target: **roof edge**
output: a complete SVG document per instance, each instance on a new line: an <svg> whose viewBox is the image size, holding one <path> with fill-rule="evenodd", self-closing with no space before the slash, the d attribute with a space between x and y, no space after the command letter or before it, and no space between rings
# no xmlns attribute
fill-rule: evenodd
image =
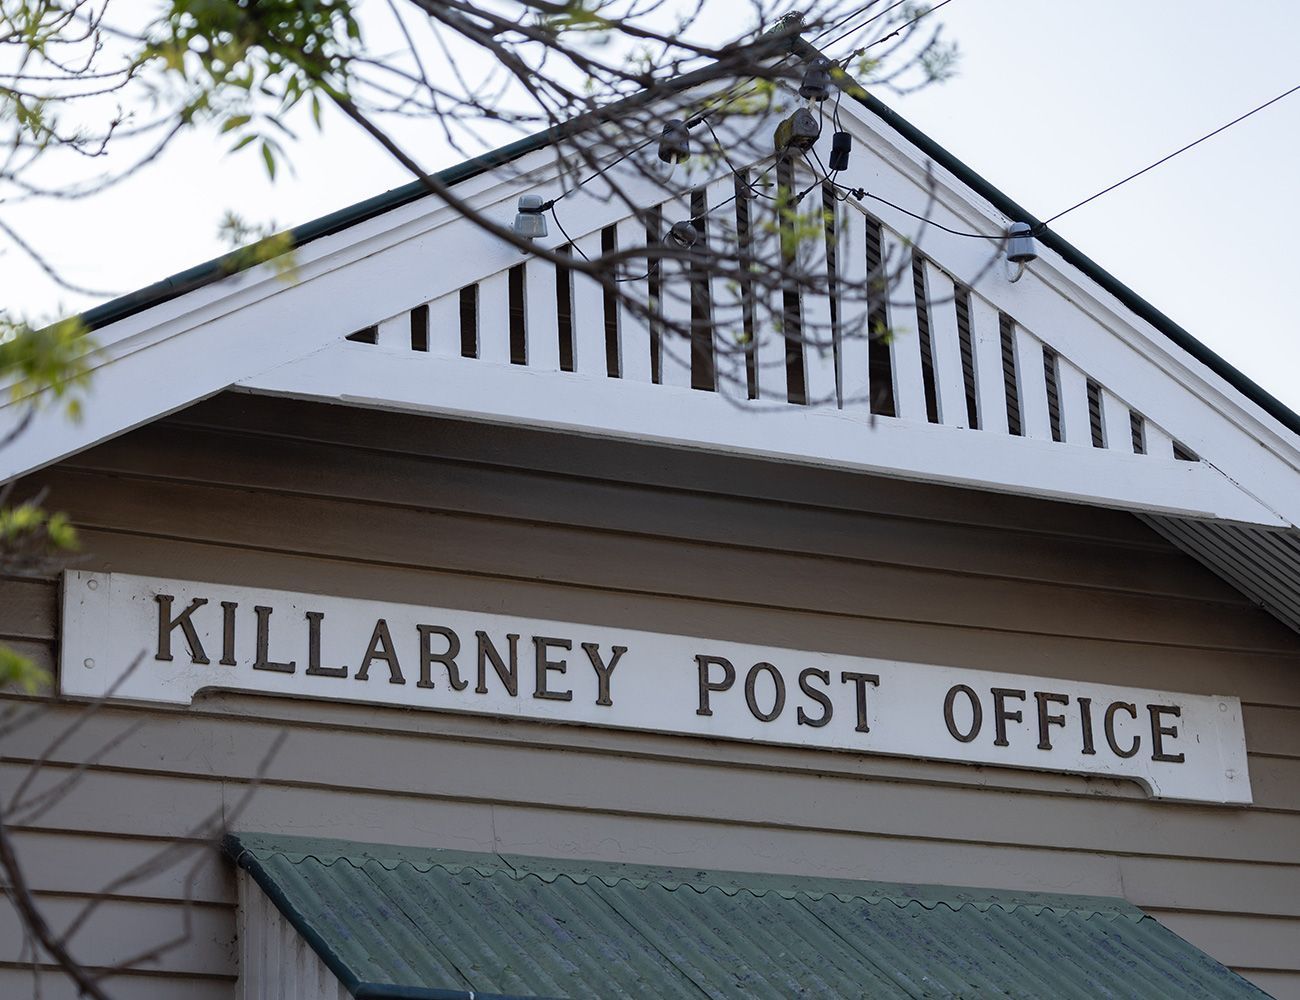
<svg viewBox="0 0 1300 1000"><path fill-rule="evenodd" d="M1036 229L1036 238L1117 298L1121 303L1207 367L1293 432L1300 435L1300 415L1198 339L1178 323L1042 222L1035 216L864 88L860 88L859 93L850 95L902 136L1013 220L1026 222ZM807 54L820 53L815 47L803 42Z"/></svg>
<svg viewBox="0 0 1300 1000"><path fill-rule="evenodd" d="M1300 435L1300 415L1294 411L1164 313L1050 228L1010 197L862 87L851 96L899 134L1006 215L1036 227L1039 239L1137 315L1296 435ZM237 249L81 313L81 321L90 329L101 328L247 268ZM295 247L328 236L430 195L424 181L417 180L288 230ZM586 115L560 126L554 126L430 175L445 185L457 183L509 162L583 128ZM806 56L822 53L810 43L797 36L790 38L790 49ZM689 87L692 73L678 83ZM645 100L650 95L639 95L628 100Z"/></svg>

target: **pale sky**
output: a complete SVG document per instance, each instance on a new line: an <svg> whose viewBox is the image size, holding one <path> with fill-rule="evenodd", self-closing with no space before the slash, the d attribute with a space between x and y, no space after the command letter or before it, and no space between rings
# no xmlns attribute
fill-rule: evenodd
<svg viewBox="0 0 1300 1000"><path fill-rule="evenodd" d="M1049 216L1299 83L1294 53L1300 38L1300 5L1291 0L1248 0L1230 5L1199 0L953 0L939 14L964 53L956 79L904 99L880 96L929 135L1040 218ZM1300 298L1296 292L1289 238L1300 229L1300 194L1295 187L1300 140L1300 94L1295 95L1054 225L1058 232L1293 409L1300 409ZM345 121L327 118L324 136L305 135L293 153L296 173L270 185L255 155L225 156L211 134L190 135L159 163L109 194L90 201L7 210L5 217L80 284L121 294L219 254L217 222L229 207L254 220L295 225L407 182L408 176ZM57 290L31 265L12 252L0 259L0 301L12 308L45 316L98 301ZM430 169L456 161L430 130L426 141L417 126L406 133Z"/></svg>

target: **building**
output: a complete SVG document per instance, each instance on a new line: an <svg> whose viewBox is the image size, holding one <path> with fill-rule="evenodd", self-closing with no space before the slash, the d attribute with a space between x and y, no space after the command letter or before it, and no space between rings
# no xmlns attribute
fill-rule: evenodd
<svg viewBox="0 0 1300 1000"><path fill-rule="evenodd" d="M788 355L780 337L760 338L756 401L692 387L692 371L638 324L608 315L601 290L486 235L411 187L301 230L298 281L287 285L266 266L231 275L200 268L106 306L90 317L106 350L82 424L45 414L0 454L0 474L74 515L88 555L58 580L0 580L0 636L51 667L70 700L4 737L12 832L33 892L56 924L87 913L70 946L123 997L1193 996L1300 995L1300 420L1050 231L1023 277L988 265L988 245L933 230L886 305L893 341ZM844 181L906 207L924 202L933 165L934 222L996 237L1028 214L873 100L841 108L855 151ZM509 219L524 190L548 191L546 142L534 139L442 175L476 205ZM912 220L878 200L838 231L840 265L865 274L872 255L904 252ZM644 225L579 192L565 220L579 247L637 238ZM0 995L27 996L39 971L9 910ZM735 190L730 173L698 185L711 206ZM865 398L883 377L892 417ZM202 845L223 824L233 832L221 854ZM837 363L844 405L790 402L834 395ZM44 997L76 995L47 970Z"/></svg>

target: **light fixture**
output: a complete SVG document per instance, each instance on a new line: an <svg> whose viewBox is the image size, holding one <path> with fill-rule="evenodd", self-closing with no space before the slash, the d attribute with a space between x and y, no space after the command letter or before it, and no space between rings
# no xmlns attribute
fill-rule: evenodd
<svg viewBox="0 0 1300 1000"><path fill-rule="evenodd" d="M811 101L824 101L830 96L831 80L830 69L831 63L826 57L820 56L809 62L799 89L800 96Z"/></svg>
<svg viewBox="0 0 1300 1000"><path fill-rule="evenodd" d="M689 129L684 120L680 119L673 119L664 123L658 149L658 157L662 162L672 164L685 161L690 156L690 140Z"/></svg>
<svg viewBox="0 0 1300 1000"><path fill-rule="evenodd" d="M1024 222L1015 222L1008 227L1005 259L1009 265L1015 265L1014 272L1008 271L1008 280L1014 283L1022 277L1027 265L1038 258L1038 254L1032 226Z"/></svg>
<svg viewBox="0 0 1300 1000"><path fill-rule="evenodd" d="M518 211L511 228L516 235L530 240L548 236L548 228L544 213L547 205L541 196L534 194L521 195L518 201Z"/></svg>
<svg viewBox="0 0 1300 1000"><path fill-rule="evenodd" d="M664 237L665 244L684 250L690 250L698 240L699 233L694 224L686 219L673 224Z"/></svg>

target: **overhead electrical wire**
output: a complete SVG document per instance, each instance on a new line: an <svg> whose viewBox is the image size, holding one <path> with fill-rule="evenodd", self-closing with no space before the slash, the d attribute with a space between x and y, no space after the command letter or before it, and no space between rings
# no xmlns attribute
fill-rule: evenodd
<svg viewBox="0 0 1300 1000"><path fill-rule="evenodd" d="M837 22L826 27L811 39L809 43L814 43L823 36L839 28L847 21L867 11L876 4L879 0L872 0L840 18ZM887 8L874 15L857 27L850 30L849 34L861 30L910 0L896 0Z"/></svg>
<svg viewBox="0 0 1300 1000"><path fill-rule="evenodd" d="M568 189L543 204L542 211L550 211L554 204L576 191L614 166L643 149L655 141L656 137L652 136L584 178ZM868 10L877 0L872 0L842 17L813 37L812 42L840 27L847 21ZM891 5L848 32L839 36L826 45L831 44L861 30L910 0L896 0ZM690 119L686 122L688 129L702 123L707 125L722 151L721 142L709 121L710 115L720 109L715 107ZM933 7L923 10L896 31L902 30L923 17L952 1L941 0ZM863 48L867 48L886 40L882 38ZM737 173L728 160L733 176ZM726 159L725 149L722 154ZM837 97L836 108L839 102Z"/></svg>
<svg viewBox="0 0 1300 1000"><path fill-rule="evenodd" d="M937 4L924 10L888 34L854 50L836 61L844 64L849 60L884 42L905 30L925 17L952 2L952 0L941 0ZM827 48L860 31L877 18L873 17L862 24L841 34L825 43L822 47ZM899 4L895 4L875 17L881 17Z"/></svg>
<svg viewBox="0 0 1300 1000"><path fill-rule="evenodd" d="M1295 86L1221 126L1115 183L1050 217L1036 227L1040 230L1053 222L1152 170L1213 137L1300 90L1300 85Z"/></svg>
<svg viewBox="0 0 1300 1000"><path fill-rule="evenodd" d="M1123 186L1299 91L1300 85L1296 85L1189 143L1033 226L1029 235L1039 236L1052 223ZM796 197L796 204L819 183L825 183L844 193L843 201L849 196L877 201L909 217L957 237L991 240L1000 238L994 234L954 229L863 188L844 185L836 180L837 171L829 171L814 149L813 154L823 175ZM754 189L772 168L770 164L755 181L745 181L727 155L725 147L709 119L711 113L703 113L686 122L689 128L705 123L712 135L730 172L747 190L750 195L767 198L772 197ZM567 239L568 235L554 210L554 203L571 194L612 167L655 141L652 136L544 204ZM934 6L926 9L884 38L879 39L849 54L850 58L876 45L952 1L941 0ZM864 28L903 4L906 0L897 1L856 27L828 42L828 46ZM871 4L865 4L814 36L814 41L870 8ZM696 222L735 200L738 195L732 195L686 221ZM837 121L839 100L838 94L834 112ZM587 256L570 240L579 254Z"/></svg>

